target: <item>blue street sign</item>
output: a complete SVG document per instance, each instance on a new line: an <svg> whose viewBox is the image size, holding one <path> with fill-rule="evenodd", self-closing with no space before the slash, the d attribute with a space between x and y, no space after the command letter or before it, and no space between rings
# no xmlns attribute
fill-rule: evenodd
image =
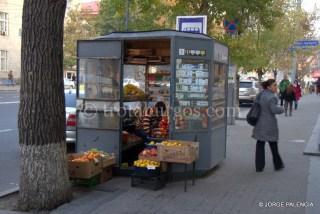
<svg viewBox="0 0 320 214"><path fill-rule="evenodd" d="M296 41L294 45L296 47L301 48L316 47L320 45L318 40L299 40L301 41Z"/></svg>

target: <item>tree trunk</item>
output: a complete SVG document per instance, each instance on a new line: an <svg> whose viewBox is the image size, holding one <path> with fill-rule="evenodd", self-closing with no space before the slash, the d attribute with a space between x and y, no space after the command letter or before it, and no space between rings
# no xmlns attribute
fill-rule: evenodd
<svg viewBox="0 0 320 214"><path fill-rule="evenodd" d="M278 69L277 71L276 67L274 70L273 68L274 79L277 80Z"/></svg>
<svg viewBox="0 0 320 214"><path fill-rule="evenodd" d="M29 0L24 2L23 13L22 48L22 63L20 101L19 118L18 123L21 160L19 207L22 210L43 210L52 209L70 200L71 192L68 178L65 135L65 109L63 77L63 29L66 0Z"/></svg>
<svg viewBox="0 0 320 214"><path fill-rule="evenodd" d="M258 70L257 68L258 80L260 82L262 82L263 70L264 69L260 68Z"/></svg>

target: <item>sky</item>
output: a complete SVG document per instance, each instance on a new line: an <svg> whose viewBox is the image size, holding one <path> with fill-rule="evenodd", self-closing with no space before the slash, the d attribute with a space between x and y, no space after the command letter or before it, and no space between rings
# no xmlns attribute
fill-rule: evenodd
<svg viewBox="0 0 320 214"><path fill-rule="evenodd" d="M315 7L315 5L317 6L318 10L318 15L317 13L318 18L316 19L318 19L315 24L316 35L319 37L320 37L320 1L318 0L302 0L302 6L307 12L312 13L314 11Z"/></svg>

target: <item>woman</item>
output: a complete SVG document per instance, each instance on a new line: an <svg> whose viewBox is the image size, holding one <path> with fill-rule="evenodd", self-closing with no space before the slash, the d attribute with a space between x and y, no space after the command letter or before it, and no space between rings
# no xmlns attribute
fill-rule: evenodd
<svg viewBox="0 0 320 214"><path fill-rule="evenodd" d="M288 107L289 109L289 116L292 116L292 112L293 102L295 102L296 99L295 96L294 88L292 84L290 84L286 90L283 96L284 96L285 104L284 103L285 112L285 116L288 116Z"/></svg>
<svg viewBox="0 0 320 214"><path fill-rule="evenodd" d="M302 96L302 92L301 87L298 81L296 79L294 83L294 88L295 100L294 102L295 106L294 107L296 111L298 107L298 102Z"/></svg>
<svg viewBox="0 0 320 214"><path fill-rule="evenodd" d="M269 142L269 145L272 153L274 166L274 170L280 170L284 168L284 165L278 151L278 145L279 133L277 121L275 114L282 114L284 111L283 107L277 105L278 100L275 94L277 93L277 85L275 79L269 79L261 84L264 90L258 95L257 100L261 107L261 110L258 122L254 128L252 137L257 140L256 149L256 153L255 164L257 172L263 172L265 165L265 142Z"/></svg>

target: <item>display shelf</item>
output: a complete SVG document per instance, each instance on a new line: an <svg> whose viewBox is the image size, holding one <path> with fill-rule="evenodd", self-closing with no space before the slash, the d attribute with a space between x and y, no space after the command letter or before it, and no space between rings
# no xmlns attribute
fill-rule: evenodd
<svg viewBox="0 0 320 214"><path fill-rule="evenodd" d="M190 77L184 76L180 76L176 75L177 78L189 79L193 78L191 79L210 79L207 77L200 77L188 76Z"/></svg>
<svg viewBox="0 0 320 214"><path fill-rule="evenodd" d="M196 93L207 94L207 92L191 91L188 91L176 90L176 92L181 93Z"/></svg>
<svg viewBox="0 0 320 214"><path fill-rule="evenodd" d="M209 69L205 69L191 68L190 69L184 68L178 68L175 70L180 71L178 70L187 71L191 71L189 70L194 71L207 71L207 73Z"/></svg>
<svg viewBox="0 0 320 214"><path fill-rule="evenodd" d="M142 101L140 102L149 101L150 99L150 95L147 96L149 97L141 97L143 98L135 97L125 97L123 98L123 102L138 102Z"/></svg>
<svg viewBox="0 0 320 214"><path fill-rule="evenodd" d="M169 76L172 74L170 73L149 73L149 76L155 75L156 76Z"/></svg>

